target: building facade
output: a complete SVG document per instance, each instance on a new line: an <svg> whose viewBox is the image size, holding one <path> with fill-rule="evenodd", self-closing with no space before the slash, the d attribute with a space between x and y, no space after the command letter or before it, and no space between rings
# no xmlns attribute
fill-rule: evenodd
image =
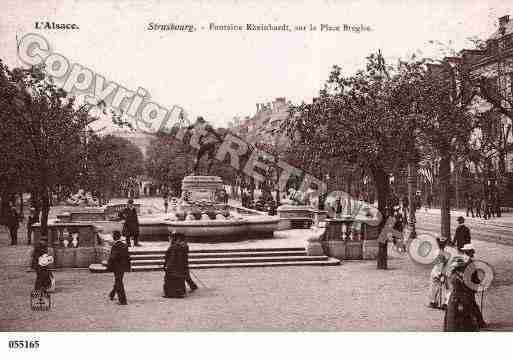
<svg viewBox="0 0 513 359"><path fill-rule="evenodd" d="M480 177L485 192L499 184L502 197L506 199L506 206L513 207L513 199L507 199L513 196L513 132L512 128L513 114L513 20L507 15L498 19L498 28L489 38L482 42L477 42L475 49L463 49L458 56L444 59L456 72L455 76L459 81L460 89L467 92L462 96L472 95L470 110L475 117L476 123L480 123L479 128L475 130L471 139L472 147L478 149L482 156L479 164L477 161L468 163L465 169L474 176Z"/></svg>
<svg viewBox="0 0 513 359"><path fill-rule="evenodd" d="M257 146L265 150L266 147L282 147L287 145L288 141L286 137L280 129L281 124L290 116L289 111L291 104L285 97L277 97L274 101L266 103L256 103L256 113L252 117L247 116L243 118L234 118L231 124L230 130L248 142Z"/></svg>

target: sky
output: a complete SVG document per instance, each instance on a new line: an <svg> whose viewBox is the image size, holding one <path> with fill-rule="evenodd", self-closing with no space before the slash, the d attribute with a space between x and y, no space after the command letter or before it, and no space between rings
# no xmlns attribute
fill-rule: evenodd
<svg viewBox="0 0 513 359"><path fill-rule="evenodd" d="M0 58L11 67L22 65L16 55L16 38L31 32L41 34L47 38L53 50L105 77L135 91L139 87L146 89L152 100L167 108L179 105L192 116L201 115L216 125L224 125L235 116L254 115L257 103L271 102L275 97L285 97L295 103L308 102L318 94L333 65L340 65L345 73L351 73L364 66L367 55L380 49L389 63L416 53L431 57L439 54L438 47L428 44L430 40L440 41L457 50L471 46L467 40L471 36L485 38L494 32L500 16L513 13L513 5L493 0L344 1L140 1L127 0L21 1L3 0L0 15ZM296 31L286 32L208 31L209 23L224 24L289 24L292 28L296 25L359 25L370 26L371 30L362 33L344 32ZM59 23L76 23L81 29L74 31L38 30L33 27L36 21L53 21ZM147 30L149 22L164 24L193 24L199 31L192 32Z"/></svg>

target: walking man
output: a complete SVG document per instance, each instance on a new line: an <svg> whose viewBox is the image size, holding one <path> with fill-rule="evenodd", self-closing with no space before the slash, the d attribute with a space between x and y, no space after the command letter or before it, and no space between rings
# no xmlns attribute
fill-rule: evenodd
<svg viewBox="0 0 513 359"><path fill-rule="evenodd" d="M489 218L495 217L495 207L493 203L493 196L490 194L488 197L487 205L488 217Z"/></svg>
<svg viewBox="0 0 513 359"><path fill-rule="evenodd" d="M454 237L454 242L459 250L461 251L464 246L471 243L471 237L469 228L464 224L465 219L461 216L457 218L457 220L459 224L457 228L456 229Z"/></svg>
<svg viewBox="0 0 513 359"><path fill-rule="evenodd" d="M488 210L488 203L486 194L482 197L481 202L481 210L483 217L485 220L489 219L490 216Z"/></svg>
<svg viewBox="0 0 513 359"><path fill-rule="evenodd" d="M7 214L7 227L8 225L11 241L11 245L17 245L17 237L20 217L18 212L15 206L12 202L9 209L9 210Z"/></svg>
<svg viewBox="0 0 513 359"><path fill-rule="evenodd" d="M496 190L493 195L493 203L497 217L501 217L501 213L500 200L499 192Z"/></svg>
<svg viewBox="0 0 513 359"><path fill-rule="evenodd" d="M481 201L478 194L476 194L473 201L476 214L476 218L477 217L481 218Z"/></svg>
<svg viewBox="0 0 513 359"><path fill-rule="evenodd" d="M433 202L433 197L432 193L429 193L427 196L427 206L426 211L428 207L430 209L431 209Z"/></svg>
<svg viewBox="0 0 513 359"><path fill-rule="evenodd" d="M131 245L131 239L133 239L135 246L139 246L138 240L139 232L139 225L137 211L136 206L135 208L133 199L129 199L127 208L124 209L120 214L121 219L125 220L122 232L123 236L125 236L128 247L132 246Z"/></svg>
<svg viewBox="0 0 513 359"><path fill-rule="evenodd" d="M169 298L184 298L186 293L185 286L185 282L188 282L192 292L197 288L196 284L190 280L188 258L188 247L185 241L185 235L173 232L171 236L171 243L165 255L164 268L165 273L163 290L164 288L164 297Z"/></svg>
<svg viewBox="0 0 513 359"><path fill-rule="evenodd" d="M466 217L469 217L469 211L472 217L473 219L474 217L474 212L473 207L474 199L472 194L467 194L466 197Z"/></svg>
<svg viewBox="0 0 513 359"><path fill-rule="evenodd" d="M114 243L111 250L110 256L108 260L108 270L114 272L114 285L109 295L110 300L114 300L115 295L117 294L119 303L121 305L127 305L127 300L123 282L124 273L130 271L130 263L128 247L121 239L121 233L118 231L114 231L113 234Z"/></svg>
<svg viewBox="0 0 513 359"><path fill-rule="evenodd" d="M412 205L413 211L420 210L420 209L422 205L421 192L419 191L418 190L414 196L414 204Z"/></svg>

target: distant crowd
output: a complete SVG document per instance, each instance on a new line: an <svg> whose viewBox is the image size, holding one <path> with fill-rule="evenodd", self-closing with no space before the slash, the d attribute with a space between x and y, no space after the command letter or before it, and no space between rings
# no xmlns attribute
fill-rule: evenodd
<svg viewBox="0 0 513 359"><path fill-rule="evenodd" d="M495 192L491 194L480 194L464 193L464 199L466 206L466 216L469 217L469 213L472 217L472 218L477 217L481 218L488 219L492 217L501 217L500 199L498 192Z"/></svg>

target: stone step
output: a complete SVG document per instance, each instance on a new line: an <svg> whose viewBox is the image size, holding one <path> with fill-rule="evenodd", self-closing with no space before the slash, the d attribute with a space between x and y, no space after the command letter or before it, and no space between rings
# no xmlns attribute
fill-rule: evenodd
<svg viewBox="0 0 513 359"><path fill-rule="evenodd" d="M268 262L262 261L263 262L241 263L230 263L208 264L191 264L189 269L203 269L226 268L247 268L270 267L293 266L331 266L340 265L340 260L332 258L321 259L323 260L301 261ZM132 272L153 271L163 271L162 265L145 265L143 266L136 266L132 268ZM106 272L105 266L101 264L92 264L89 268L91 272L98 273Z"/></svg>
<svg viewBox="0 0 513 359"><path fill-rule="evenodd" d="M190 269L201 269L224 268L246 268L267 267L290 266L330 266L339 265L340 261L336 259L332 258L328 258L323 260L309 261L303 261L269 262L239 263L206 264L195 264L190 266ZM160 266L143 266L139 267L135 267L132 271L163 271L163 268Z"/></svg>
<svg viewBox="0 0 513 359"><path fill-rule="evenodd" d="M326 256L312 256L305 255L301 256L269 256L247 257L212 258L204 259L197 259L189 258L189 265L212 264L221 264L244 263L267 262L289 262L312 261L325 260L329 258ZM131 263L132 267L135 267L151 265L156 265L163 266L164 262L164 258L160 259L152 260L132 260Z"/></svg>
<svg viewBox="0 0 513 359"><path fill-rule="evenodd" d="M230 252L208 253L198 253L196 252L188 254L190 259L205 258L220 258L243 257L253 257L264 256L268 257L273 256L304 256L308 254L304 248L303 250L285 251L277 251L245 252ZM131 261L140 260L150 260L163 259L164 255L164 252L160 253L150 254L144 254L134 253L130 254Z"/></svg>
<svg viewBox="0 0 513 359"><path fill-rule="evenodd" d="M189 251L189 254L199 254L216 253L239 252L280 252L299 251L303 251L306 249L303 247L273 247L269 248L227 248L205 249L193 249ZM149 254L163 254L166 252L166 248L158 249L135 249L131 248L129 251L130 255Z"/></svg>
<svg viewBox="0 0 513 359"><path fill-rule="evenodd" d="M237 248L215 249L198 250L190 251L189 260L190 268L219 268L242 267L277 266L331 265L341 264L339 260L333 259L326 256L308 256L304 247L290 247L288 248ZM140 271L163 270L165 250L155 249L153 250L132 250L130 253L132 271ZM105 264L92 264L89 269L93 272L106 272Z"/></svg>

